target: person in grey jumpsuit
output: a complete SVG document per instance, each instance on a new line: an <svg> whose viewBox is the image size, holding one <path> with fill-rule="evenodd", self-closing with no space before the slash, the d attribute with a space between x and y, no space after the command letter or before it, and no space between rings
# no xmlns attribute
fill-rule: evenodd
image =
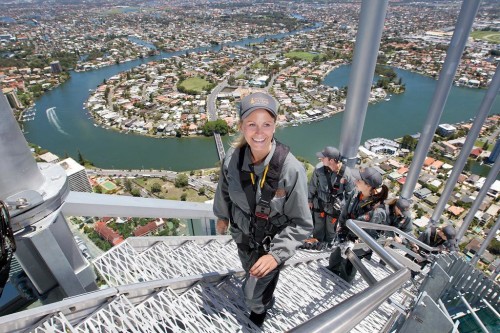
<svg viewBox="0 0 500 333"><path fill-rule="evenodd" d="M355 186L350 173L350 169L342 167L341 155L337 148L328 146L315 155L321 160L316 166L308 185L308 197L309 207L312 211L314 224L313 237L312 241L330 243L335 239L337 225L336 223L340 214L342 206L348 194L354 190ZM340 178L338 184L336 182L338 175Z"/></svg>
<svg viewBox="0 0 500 333"><path fill-rule="evenodd" d="M351 244L357 241L357 236L346 227L347 220L351 219L380 224L384 223L386 219L385 209L378 209L388 195L388 188L382 184L382 176L376 169L370 167L360 170L356 169L352 169L352 174L356 181L356 188L347 199L343 207L339 220L338 234L342 244L333 250L329 260L328 269L349 283L354 279L357 271L353 265L345 256L345 244ZM372 251L370 250L357 249L353 251L359 259L371 257ZM369 235L375 238L377 237L377 232L372 230L366 230Z"/></svg>
<svg viewBox="0 0 500 333"><path fill-rule="evenodd" d="M238 254L246 274L243 286L245 301L250 311L250 320L260 327L263 323L267 312L274 304L273 293L277 283L280 269L285 261L290 258L312 230L312 221L307 201L307 179L304 167L290 152L286 155L279 178L278 187L270 203L269 224L277 231L266 248L252 241L255 213L251 208L243 189L238 166L240 151L244 154L241 166L242 171L251 173L254 183L256 202L259 202L261 194L260 184L266 176L266 171L277 146L274 136L278 105L274 98L265 93L257 92L242 99L240 106L240 137L228 151L221 166L220 177L214 200L213 210L217 218L217 233L224 234L229 230L238 247Z"/></svg>
<svg viewBox="0 0 500 333"><path fill-rule="evenodd" d="M413 229L413 221L410 210L411 202L410 200L403 198L395 199L390 201L385 205L387 217L384 224L395 227L408 234L412 235ZM403 243L403 240L392 231L387 231L384 233L386 237L393 237L395 241L399 243Z"/></svg>

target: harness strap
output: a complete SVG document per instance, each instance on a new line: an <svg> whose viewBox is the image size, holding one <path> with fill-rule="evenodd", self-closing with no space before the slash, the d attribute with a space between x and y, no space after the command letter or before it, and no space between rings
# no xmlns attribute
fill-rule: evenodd
<svg viewBox="0 0 500 333"><path fill-rule="evenodd" d="M269 220L271 209L270 203L277 189L284 161L289 151L289 147L276 141L276 147L274 153L264 171L262 178L258 184L256 182L252 164L250 164L251 172L247 172L242 169L245 153L247 146L240 148L238 163L238 168L240 172L240 178L241 184L249 205L251 217L250 230L250 238L247 243L252 242L259 246L269 245L272 239L278 230ZM261 188L261 195L258 203L256 202L257 185Z"/></svg>
<svg viewBox="0 0 500 333"><path fill-rule="evenodd" d="M339 171L336 176L333 186L332 185L330 182L328 182L329 190L332 196L337 196L342 185L341 183L341 179L343 178L345 171L346 167L343 163Z"/></svg>

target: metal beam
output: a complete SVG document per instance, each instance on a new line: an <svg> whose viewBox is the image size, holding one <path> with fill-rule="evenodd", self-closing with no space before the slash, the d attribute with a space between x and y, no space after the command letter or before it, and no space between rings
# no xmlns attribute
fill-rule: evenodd
<svg viewBox="0 0 500 333"><path fill-rule="evenodd" d="M398 289L410 278L410 270L403 268L372 286L342 302L337 305L289 331L297 333L302 332L314 333L318 332L333 333L341 333L350 331L354 327Z"/></svg>
<svg viewBox="0 0 500 333"><path fill-rule="evenodd" d="M381 224L378 224L353 220L357 226L363 229L379 230L392 231L404 237L409 240L413 243L417 244L418 246L431 252L437 252L440 248L430 246L417 239L412 235L406 233L395 227Z"/></svg>
<svg viewBox="0 0 500 333"><path fill-rule="evenodd" d="M426 121L423 128L406 180L400 196L406 199L411 199L421 170L433 139L434 134L438 125L453 82L454 77L467 41L474 19L480 4L480 0L464 0L462 4L461 10L456 24L454 33L448 49L445 62L441 71L432 102L428 112Z"/></svg>
<svg viewBox="0 0 500 333"><path fill-rule="evenodd" d="M4 200L8 197L21 191L37 189L43 185L44 179L36 163L25 139L15 119L7 99L0 91L0 156L2 156L2 163L0 163L0 176L0 199Z"/></svg>
<svg viewBox="0 0 500 333"><path fill-rule="evenodd" d="M481 245L480 249L475 253L473 258L471 260L471 265L474 266L476 265L479 259L484 252L491 241L496 235L497 230L500 228L500 214L499 216L493 227L490 229L488 234L486 238Z"/></svg>
<svg viewBox="0 0 500 333"><path fill-rule="evenodd" d="M374 73L387 9L388 0L370 1L372 0L363 0L361 7L359 25L354 49L353 60L349 81L345 112L344 111L340 147L341 155L347 158L346 162L348 166L354 166L356 162L356 158L363 130Z"/></svg>
<svg viewBox="0 0 500 333"><path fill-rule="evenodd" d="M489 89L484 97L475 119L472 127L468 134L460 153L454 164L452 171L448 179L447 179L445 187L434 210L431 219L433 225L439 220L450 197L460 175L474 146L476 140L480 133L482 127L490 111L494 101L500 88L500 66L497 66L497 68L490 85Z"/></svg>
<svg viewBox="0 0 500 333"><path fill-rule="evenodd" d="M494 313L497 318L500 318L500 314L497 312L489 302L483 299L481 301Z"/></svg>
<svg viewBox="0 0 500 333"><path fill-rule="evenodd" d="M362 228L363 222L358 221L349 219L346 224L349 229L354 233L365 243L376 253L377 253L382 260L386 262L389 266L395 270L401 269L405 266L400 263L395 259L379 244L366 232Z"/></svg>
<svg viewBox="0 0 500 333"><path fill-rule="evenodd" d="M469 226L473 219L475 214L479 208L493 183L494 183L500 170L500 158L497 158L494 163L484 183L472 205L457 233L456 239L457 239L459 243L461 239L464 235Z"/></svg>
<svg viewBox="0 0 500 333"><path fill-rule="evenodd" d="M475 321L484 333L489 333L488 329L486 328L481 320L477 315L468 302L460 292L459 295L459 296L464 305L465 305L474 319Z"/></svg>
<svg viewBox="0 0 500 333"><path fill-rule="evenodd" d="M371 286L375 285L377 281L374 277L353 251L349 248L347 251L347 257L348 259L359 272L363 278L368 284L370 286Z"/></svg>
<svg viewBox="0 0 500 333"><path fill-rule="evenodd" d="M156 218L157 217L182 218L215 218L212 209L212 204L190 202L147 198L143 198L80 192L70 192L62 208L63 214L78 216L99 216L120 217L127 216Z"/></svg>

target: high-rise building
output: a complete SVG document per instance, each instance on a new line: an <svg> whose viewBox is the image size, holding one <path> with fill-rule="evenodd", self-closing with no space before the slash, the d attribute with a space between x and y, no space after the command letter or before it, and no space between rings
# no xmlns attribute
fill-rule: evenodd
<svg viewBox="0 0 500 333"><path fill-rule="evenodd" d="M71 158L68 158L58 163L58 164L62 166L65 171L68 178L69 187L71 191L84 192L92 192L92 188L84 167Z"/></svg>
<svg viewBox="0 0 500 333"><path fill-rule="evenodd" d="M490 155L486 160L486 162L492 164L493 164L500 154L500 139L497 139L497 141Z"/></svg>
<svg viewBox="0 0 500 333"><path fill-rule="evenodd" d="M7 99L9 103L12 108L20 109L24 107L23 106L21 102L20 102L14 89L15 88L4 88L2 91L7 98Z"/></svg>
<svg viewBox="0 0 500 333"><path fill-rule="evenodd" d="M52 73L61 73L62 71L62 67L59 61L54 61L50 63L50 65Z"/></svg>

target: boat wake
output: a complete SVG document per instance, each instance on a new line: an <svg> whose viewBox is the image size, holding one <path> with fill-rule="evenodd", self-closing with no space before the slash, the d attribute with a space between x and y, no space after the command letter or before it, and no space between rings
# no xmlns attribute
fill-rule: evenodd
<svg viewBox="0 0 500 333"><path fill-rule="evenodd" d="M55 110L55 107L51 107L46 110L46 113L49 123L55 127L59 132L65 135L70 135L62 129L59 118L58 117Z"/></svg>

